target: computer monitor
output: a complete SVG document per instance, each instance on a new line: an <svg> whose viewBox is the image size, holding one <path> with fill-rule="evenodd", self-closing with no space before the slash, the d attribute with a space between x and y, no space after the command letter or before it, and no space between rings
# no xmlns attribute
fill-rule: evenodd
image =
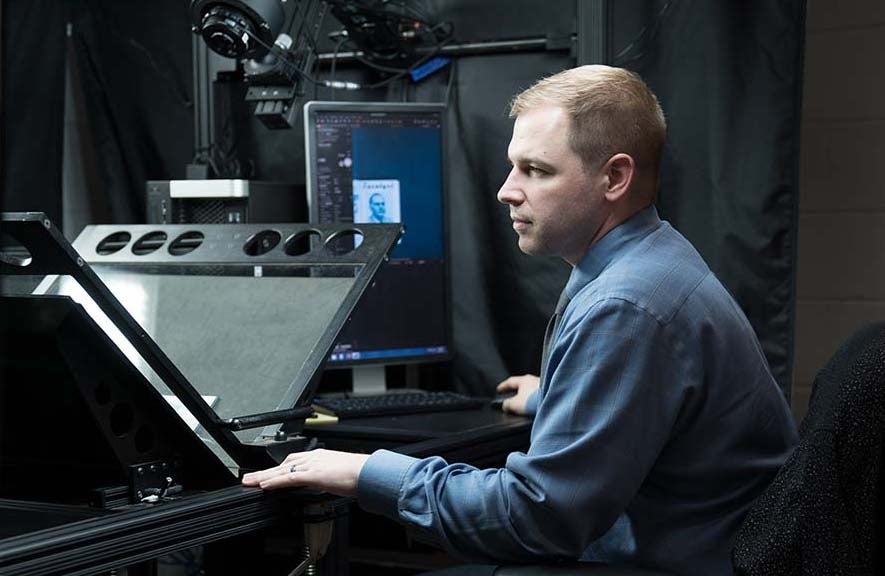
<svg viewBox="0 0 885 576"><path fill-rule="evenodd" d="M349 322L329 357L329 367L354 367L354 392L374 392L384 389L384 365L437 361L451 357L443 160L444 105L417 103L309 102L304 106L306 177L311 222L324 223L401 222L406 231Z"/></svg>

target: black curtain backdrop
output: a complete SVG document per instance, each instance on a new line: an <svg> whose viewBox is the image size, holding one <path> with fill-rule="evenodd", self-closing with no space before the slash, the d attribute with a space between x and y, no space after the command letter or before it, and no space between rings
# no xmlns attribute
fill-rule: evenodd
<svg viewBox="0 0 885 576"><path fill-rule="evenodd" d="M71 66L76 100L82 103L89 120L82 145L87 174L95 174L89 191L110 222L141 222L144 218L145 179L184 178L185 166L193 156L193 114L189 2L182 0L160 0L148 3L131 0L4 0L3 37L3 86L4 174L2 202L3 210L38 210L46 212L59 228L62 223L62 168L66 62Z"/></svg>
<svg viewBox="0 0 885 576"><path fill-rule="evenodd" d="M788 398L792 371L796 234L798 213L799 153L805 4L803 0L771 2L672 2L643 57L628 64L644 76L661 99L670 127L659 202L660 213L693 242L713 270L734 295L755 328L775 376Z"/></svg>
<svg viewBox="0 0 885 576"><path fill-rule="evenodd" d="M691 240L750 317L777 379L788 396L791 371L800 100L805 0L708 2L697 0L624 0L611 3L610 37L613 63L638 71L658 94L670 124L658 206L663 216ZM187 0L157 0L150 3L107 0L5 0L3 21L4 209L40 209L60 214L61 135L65 21L73 22L73 49L89 116L99 181L93 193L106 199L113 222L140 222L143 217L145 179L181 178L194 153L191 69L191 39ZM506 375L538 371L541 337L570 268L557 259L529 257L519 252L506 210L494 197L508 170L506 151L512 125L506 114L510 98L540 77L575 65L574 55L562 50L466 56L419 84L395 83L383 90L334 93L338 99L448 101L447 172L454 344L457 354L451 368L457 390L486 395ZM433 19L453 22L456 42L534 37L562 38L577 32L575 0L428 0L411 3ZM270 131L251 118L236 128L240 156L258 179L303 183L303 136L300 124L290 131ZM361 66L339 63L337 79L378 80ZM308 97L331 99L329 90L308 88Z"/></svg>
<svg viewBox="0 0 885 576"><path fill-rule="evenodd" d="M99 179L91 193L100 196L112 222L142 222L145 216L145 180L183 178L186 165L194 154L191 49L188 2L166 0L146 3L139 1L78 0L71 2L72 40L72 61L78 73L79 84L89 121L89 131Z"/></svg>
<svg viewBox="0 0 885 576"><path fill-rule="evenodd" d="M4 211L43 210L55 221L60 221L62 210L61 184L62 180L63 126L65 86L64 64L65 54L65 11L57 0L4 0L2 26L2 69L3 188L0 205Z"/></svg>

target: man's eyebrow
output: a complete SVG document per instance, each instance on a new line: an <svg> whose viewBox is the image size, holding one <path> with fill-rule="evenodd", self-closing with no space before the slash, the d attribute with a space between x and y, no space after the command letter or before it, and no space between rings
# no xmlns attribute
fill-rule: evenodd
<svg viewBox="0 0 885 576"><path fill-rule="evenodd" d="M512 160L508 155L507 161L512 165L515 164L528 165L547 170L552 170L553 166L546 162L535 157L529 156L519 156Z"/></svg>

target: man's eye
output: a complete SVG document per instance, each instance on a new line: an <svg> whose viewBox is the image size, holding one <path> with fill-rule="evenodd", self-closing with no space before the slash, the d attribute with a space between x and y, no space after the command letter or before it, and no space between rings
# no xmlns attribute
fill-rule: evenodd
<svg viewBox="0 0 885 576"><path fill-rule="evenodd" d="M546 171L540 168L534 166L530 166L527 168L527 172L531 175L536 176L545 175Z"/></svg>

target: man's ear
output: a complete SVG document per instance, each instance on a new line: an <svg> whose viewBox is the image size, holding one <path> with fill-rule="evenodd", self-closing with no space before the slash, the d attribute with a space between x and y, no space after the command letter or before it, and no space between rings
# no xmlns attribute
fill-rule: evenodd
<svg viewBox="0 0 885 576"><path fill-rule="evenodd" d="M631 156L625 153L618 153L611 157L604 166L603 170L607 178L607 184L605 192L606 199L610 202L614 202L618 201L625 196L627 192L631 189L635 175L635 161Z"/></svg>

